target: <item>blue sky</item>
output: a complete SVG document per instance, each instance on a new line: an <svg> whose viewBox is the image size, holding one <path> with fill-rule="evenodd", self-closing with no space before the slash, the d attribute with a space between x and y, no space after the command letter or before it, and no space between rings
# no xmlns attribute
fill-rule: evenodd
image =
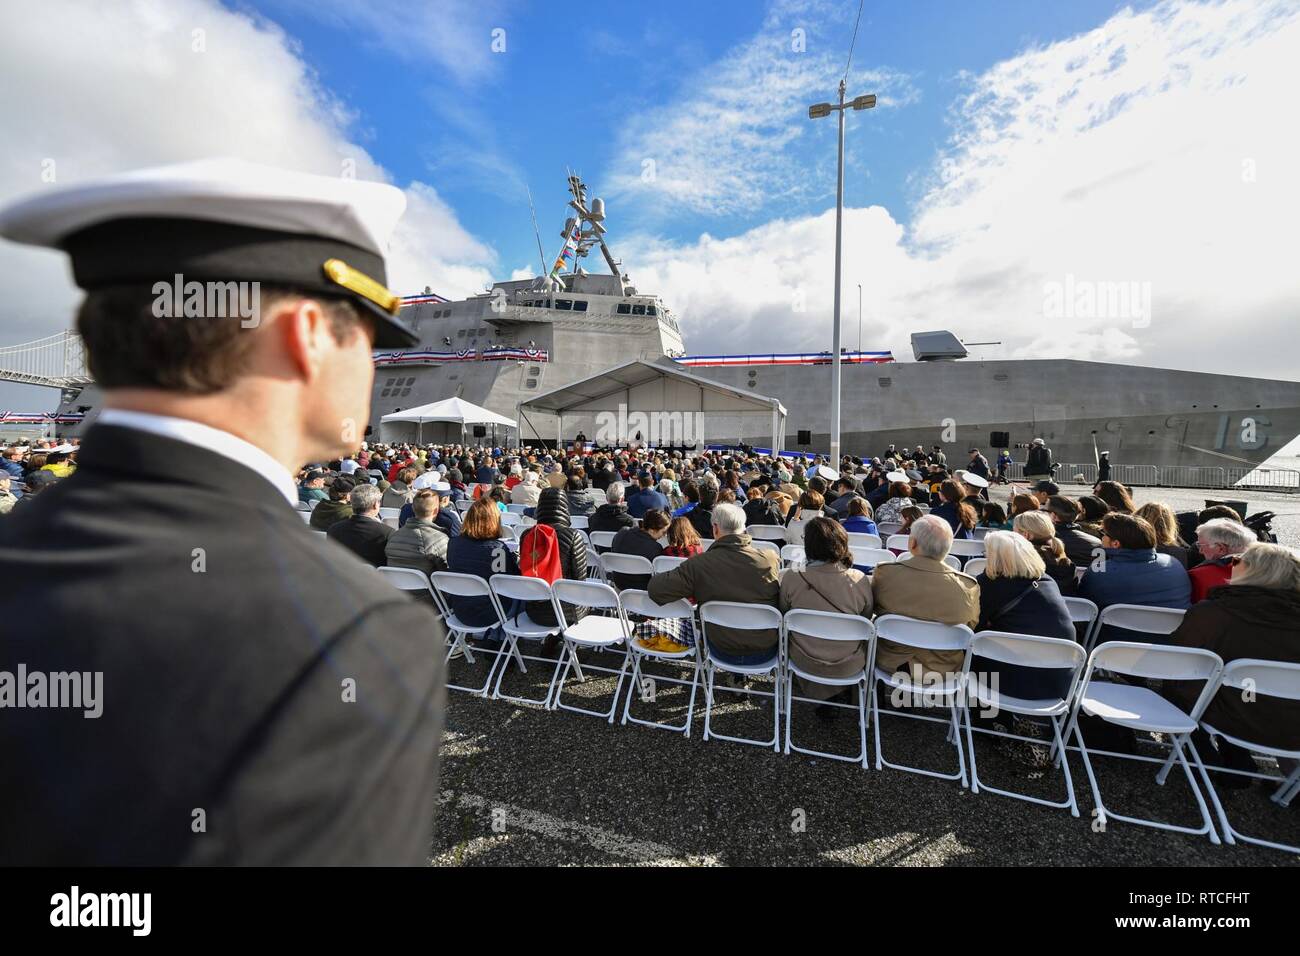
<svg viewBox="0 0 1300 956"><path fill-rule="evenodd" d="M612 248L639 289L663 296L693 352L821 350L831 345L835 120L807 120L808 104L834 98L858 5L852 0L610 2L566 7L519 0L135 0L131 4L76 0L36 5L0 0L13 8L0 39L0 202L110 173L225 154L302 171L389 181L405 191L408 208L389 249L389 283L404 293L430 287L454 298L540 268L524 188L531 187L548 260L558 250L570 165L607 201ZM1141 3L1023 0L866 2L850 79L850 93L876 92L878 108L849 116L843 290L850 324L862 286L862 345L910 359L909 334L946 327L969 341L999 341L983 357L1080 359L1295 380L1300 363L1300 276L1293 259L1300 204L1300 124L1288 123L1300 83L1300 5L1294 0L1159 0ZM26 342L67 328L79 297L62 254L0 242L0 269L7 278L5 345ZM1058 317L1047 307L1054 289L1138 287L1140 307ZM54 393L0 383L0 409L49 409ZM1220 348L1225 331L1268 348Z"/></svg>
<svg viewBox="0 0 1300 956"><path fill-rule="evenodd" d="M569 165L579 170L597 194L604 194L621 159L620 138L630 117L688 98L699 73L761 34L785 40L795 28L807 31L805 58L826 57L842 70L858 5L851 1L778 11L757 2L614 2L570 7L538 3L500 3L459 10L458 30L419 41L409 37L358 33L357 22L331 3L273 2L248 5L284 29L319 74L320 82L357 115L363 144L398 180L432 181L466 227L496 250L504 270L537 263L524 186L531 187L548 256L554 252L565 211L564 174ZM1123 5L1105 0L964 2L933 0L886 3L865 3L850 78L850 94L875 91L869 76L878 70L899 77L890 87L901 102L849 117L847 199L849 205L883 204L904 220L926 184L933 162L952 134L949 109L969 87L969 77L1023 50L1095 28ZM816 185L799 195L715 213L687 206L660 217L651 203L609 202L614 237L647 227L666 240L686 241L703 232L736 234L770 219L817 213L834 200L834 118L814 122L795 112L788 122L803 126L800 162ZM504 30L505 50L488 55L497 28ZM828 74L823 97L833 98L836 75ZM428 54L429 44L447 51L445 61Z"/></svg>

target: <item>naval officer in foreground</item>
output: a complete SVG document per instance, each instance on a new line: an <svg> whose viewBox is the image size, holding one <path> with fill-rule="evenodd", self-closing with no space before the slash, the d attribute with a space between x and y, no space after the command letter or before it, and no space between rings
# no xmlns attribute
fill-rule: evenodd
<svg viewBox="0 0 1300 956"><path fill-rule="evenodd" d="M386 289L384 251L405 199L391 186L299 174L233 161L207 161L141 172L43 194L0 211L0 236L67 252L77 284L87 292L76 317L91 372L104 391L104 409L82 443L78 470L20 512L0 519L0 603L39 609L39 626L7 629L0 641L0 864L422 864L431 845L443 703L443 633L435 617L346 550L311 535L296 511L293 475L303 464L352 453L368 418L373 348L408 347L415 337L397 318L399 299Z"/></svg>

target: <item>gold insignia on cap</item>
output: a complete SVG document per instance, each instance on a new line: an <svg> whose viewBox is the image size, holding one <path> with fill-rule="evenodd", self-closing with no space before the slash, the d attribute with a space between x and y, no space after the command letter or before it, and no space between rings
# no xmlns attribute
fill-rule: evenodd
<svg viewBox="0 0 1300 956"><path fill-rule="evenodd" d="M326 275L330 280L348 290L374 303L392 315L397 315L400 311L401 297L391 292L381 283L351 267L340 259L332 258L324 262L323 269Z"/></svg>

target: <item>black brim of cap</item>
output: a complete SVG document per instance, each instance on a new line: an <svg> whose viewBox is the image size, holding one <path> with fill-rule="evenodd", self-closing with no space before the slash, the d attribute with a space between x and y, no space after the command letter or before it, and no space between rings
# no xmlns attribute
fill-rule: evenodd
<svg viewBox="0 0 1300 956"><path fill-rule="evenodd" d="M378 349L403 349L412 347L418 343L418 335L398 318L367 299L359 296L345 296L348 300L361 307L362 311L374 319L375 325L373 345Z"/></svg>

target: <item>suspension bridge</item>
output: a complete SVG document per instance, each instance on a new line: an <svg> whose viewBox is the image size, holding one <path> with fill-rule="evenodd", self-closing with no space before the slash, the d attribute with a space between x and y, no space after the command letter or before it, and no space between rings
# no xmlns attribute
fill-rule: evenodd
<svg viewBox="0 0 1300 956"><path fill-rule="evenodd" d="M61 388L81 387L91 383L92 379L86 367L84 349L80 337L70 329L54 335L19 345L0 347L0 381L9 381L24 384Z"/></svg>

